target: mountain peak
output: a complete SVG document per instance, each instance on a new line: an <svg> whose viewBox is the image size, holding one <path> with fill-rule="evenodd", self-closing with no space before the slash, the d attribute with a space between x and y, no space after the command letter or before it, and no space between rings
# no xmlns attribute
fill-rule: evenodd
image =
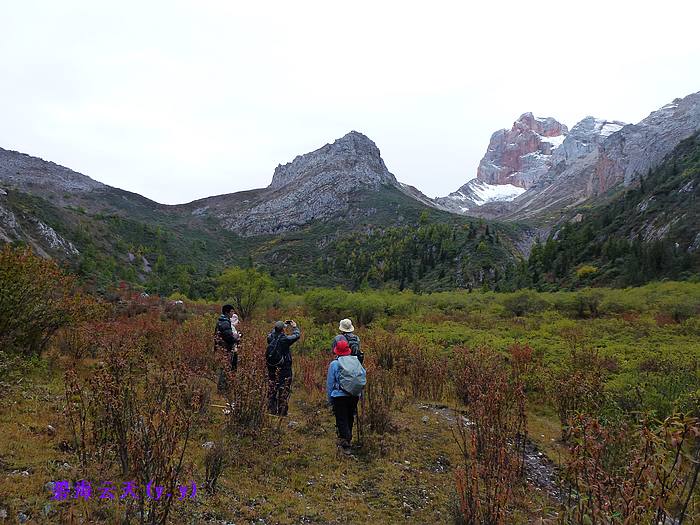
<svg viewBox="0 0 700 525"><path fill-rule="evenodd" d="M335 141L309 153L297 156L293 161L276 168L269 188L280 188L291 183L299 184L308 179L317 179L328 182L336 178L345 182L351 180L360 185L373 186L383 183L397 184L396 179L389 172L381 158L380 150L373 141L363 134L356 131L352 131Z"/></svg>
<svg viewBox="0 0 700 525"><path fill-rule="evenodd" d="M342 137L336 140L335 142L353 142L366 143L376 147L375 143L364 134L355 130L352 130L346 134Z"/></svg>
<svg viewBox="0 0 700 525"><path fill-rule="evenodd" d="M532 131L544 137L554 137L564 135L568 132L567 126L561 123L552 117L537 117L531 112L526 112L521 115L514 123L510 131Z"/></svg>
<svg viewBox="0 0 700 525"><path fill-rule="evenodd" d="M477 171L477 180L489 184L509 184L526 189L532 186L538 178L549 166L548 159L552 153L564 140L568 132L568 127L551 117L535 117L532 112L525 112L517 119L510 130L505 129L495 132L491 137L487 152L481 161Z"/></svg>

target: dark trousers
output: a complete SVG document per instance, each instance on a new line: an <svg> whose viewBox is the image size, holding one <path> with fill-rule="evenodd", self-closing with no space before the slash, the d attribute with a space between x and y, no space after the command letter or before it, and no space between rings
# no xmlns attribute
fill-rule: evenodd
<svg viewBox="0 0 700 525"><path fill-rule="evenodd" d="M291 366L279 367L274 367L268 366L268 377L269 381L268 400L268 409L271 414L286 416L288 412L288 402L291 391L292 375L292 370Z"/></svg>
<svg viewBox="0 0 700 525"><path fill-rule="evenodd" d="M229 389L229 382L227 376L227 371L235 372L237 368L238 358L238 353L231 351L226 351L226 355L227 359L228 370L223 367L219 368L218 375L217 388L219 393L227 393Z"/></svg>
<svg viewBox="0 0 700 525"><path fill-rule="evenodd" d="M351 396L332 397L333 410L335 415L337 432L340 439L346 441L349 446L352 439L352 434L354 415L356 412L359 397Z"/></svg>

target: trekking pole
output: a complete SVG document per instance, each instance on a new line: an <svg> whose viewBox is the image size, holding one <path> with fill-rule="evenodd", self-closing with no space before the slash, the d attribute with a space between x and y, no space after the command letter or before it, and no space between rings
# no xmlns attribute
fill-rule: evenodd
<svg viewBox="0 0 700 525"><path fill-rule="evenodd" d="M357 412L357 421L358 443L362 445L363 438L362 419L361 414L364 415L364 395L361 395L360 401L359 408Z"/></svg>

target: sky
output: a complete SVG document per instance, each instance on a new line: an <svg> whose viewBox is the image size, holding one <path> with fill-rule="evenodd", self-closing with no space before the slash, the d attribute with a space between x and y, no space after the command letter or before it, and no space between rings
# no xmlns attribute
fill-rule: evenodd
<svg viewBox="0 0 700 525"><path fill-rule="evenodd" d="M182 203L203 197L268 186L276 166L331 142L352 130L363 132L377 144L390 171L401 181L413 185L431 197L447 195L473 177L494 130L508 127L525 111L556 118L570 127L587 115L628 122L636 122L675 98L700 91L700 40L697 36L700 2L669 0L658 2L616 0L560 1L327 1L122 1L118 2L24 0L3 3L0 39L0 148L16 150L62 164L107 184L136 192L162 203Z"/></svg>

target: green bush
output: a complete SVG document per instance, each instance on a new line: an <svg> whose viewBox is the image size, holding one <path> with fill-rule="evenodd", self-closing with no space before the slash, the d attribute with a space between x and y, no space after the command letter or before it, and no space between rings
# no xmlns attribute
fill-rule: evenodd
<svg viewBox="0 0 700 525"><path fill-rule="evenodd" d="M502 301L503 305L512 316L521 317L527 314L540 312L544 310L548 305L547 301L540 297L537 293L530 290L525 290L511 294L507 294Z"/></svg>
<svg viewBox="0 0 700 525"><path fill-rule="evenodd" d="M6 245L0 252L0 347L5 351L18 352L27 355L38 355L45 349L52 336L60 329L89 317L95 315L97 303L90 297L80 293L75 277L67 275L53 260L42 259L28 249L14 249Z"/></svg>

